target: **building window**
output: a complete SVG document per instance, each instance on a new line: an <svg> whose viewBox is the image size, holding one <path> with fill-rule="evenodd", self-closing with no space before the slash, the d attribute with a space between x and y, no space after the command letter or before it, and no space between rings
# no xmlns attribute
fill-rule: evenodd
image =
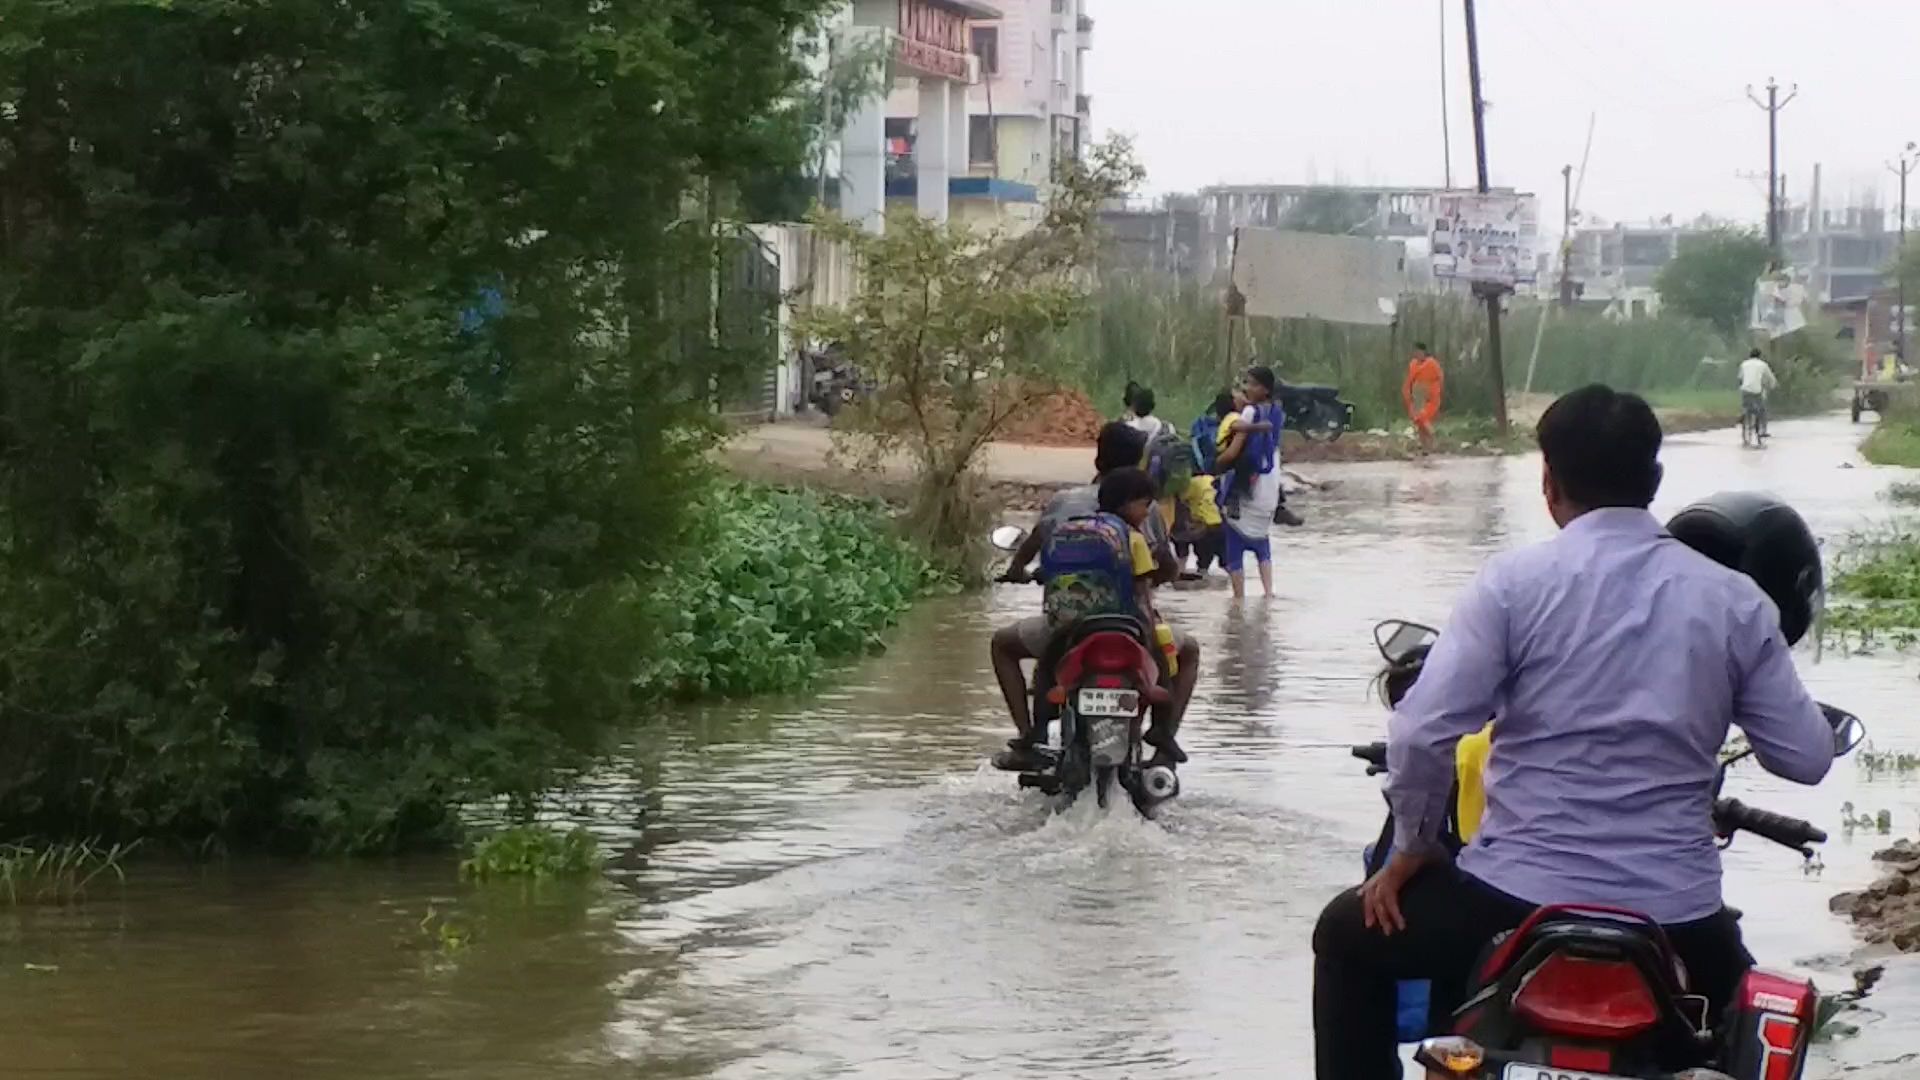
<svg viewBox="0 0 1920 1080"><path fill-rule="evenodd" d="M1067 0L1052 0L1051 8L1053 15L1062 15L1066 13L1067 9Z"/></svg>
<svg viewBox="0 0 1920 1080"><path fill-rule="evenodd" d="M987 115L975 115L969 117L969 152L970 164L992 166L997 165L996 127L994 117Z"/></svg>
<svg viewBox="0 0 1920 1080"><path fill-rule="evenodd" d="M972 52L979 58L981 74L986 75L998 75L1000 68L998 54L998 27L974 27L971 33Z"/></svg>
<svg viewBox="0 0 1920 1080"><path fill-rule="evenodd" d="M1066 82L1067 65L1066 34L1061 31L1053 31L1052 36L1052 55L1053 79L1057 84Z"/></svg>

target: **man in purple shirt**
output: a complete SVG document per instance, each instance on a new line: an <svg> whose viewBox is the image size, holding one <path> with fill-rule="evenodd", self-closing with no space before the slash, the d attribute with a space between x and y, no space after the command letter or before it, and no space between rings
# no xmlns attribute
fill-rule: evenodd
<svg viewBox="0 0 1920 1080"><path fill-rule="evenodd" d="M1433 979L1435 1016L1456 1006L1485 943L1546 903L1596 903L1637 908L1664 925L1699 993L1724 1006L1751 961L1721 897L1721 868L1711 824L1712 785L1730 725L1740 726L1766 770L1803 784L1820 781L1833 760L1833 732L1795 671L1775 605L1754 581L1673 540L1648 511L1661 479L1659 423L1642 398L1593 385L1560 398L1539 421L1545 502L1562 532L1553 540L1491 559L1465 594L1389 727L1389 799L1397 826L1392 860L1363 886L1340 895L1324 911L1314 934L1316 1062L1320 1080L1399 1080L1395 1032L1396 980ZM1452 788L1454 744L1497 716L1482 829L1452 865L1438 844Z"/></svg>

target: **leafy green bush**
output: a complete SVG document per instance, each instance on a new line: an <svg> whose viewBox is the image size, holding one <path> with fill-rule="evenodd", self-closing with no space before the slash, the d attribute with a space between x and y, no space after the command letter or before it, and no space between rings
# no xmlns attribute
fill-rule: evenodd
<svg viewBox="0 0 1920 1080"><path fill-rule="evenodd" d="M636 622L659 636L645 647L646 664L637 684L652 696L740 695L801 689L815 682L827 662L863 654L879 646L879 635L935 580L926 559L895 534L880 507L843 497L729 482L715 485L699 498L689 556L677 560L641 585L648 616Z"/></svg>
<svg viewBox="0 0 1920 1080"><path fill-rule="evenodd" d="M506 878L558 879L590 876L601 870L605 857L591 832L580 826L563 833L545 824L526 824L489 833L471 844L468 857L460 863L460 876L466 880L485 881Z"/></svg>
<svg viewBox="0 0 1920 1080"><path fill-rule="evenodd" d="M442 835L454 804L539 791L631 720L633 671L630 574L672 555L711 397L737 369L710 338L712 225L686 215L792 147L791 126L769 125L801 75L792 41L828 4L811 0L739 0L719 19L703 0L604 5L173 1L0 0L0 827L0 833L52 838L155 834L292 847L377 848Z"/></svg>

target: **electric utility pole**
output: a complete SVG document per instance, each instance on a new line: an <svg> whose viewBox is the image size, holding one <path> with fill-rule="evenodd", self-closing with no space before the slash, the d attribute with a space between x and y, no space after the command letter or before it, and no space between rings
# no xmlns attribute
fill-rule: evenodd
<svg viewBox="0 0 1920 1080"><path fill-rule="evenodd" d="M1780 86L1770 77L1766 86L1767 100L1762 102L1749 84L1746 92L1754 104L1768 113L1769 151L1767 222L1767 238L1772 260L1771 269L1778 269L1782 262L1779 241L1780 230L1777 120L1779 112L1797 96L1797 83L1789 89L1784 100L1779 97Z"/></svg>
<svg viewBox="0 0 1920 1080"><path fill-rule="evenodd" d="M1572 231L1573 223L1572 165L1563 166L1564 211L1563 218L1563 236L1561 248L1561 274L1559 286L1559 299L1562 307L1571 307L1573 303L1573 292L1570 274L1570 265L1574 239Z"/></svg>
<svg viewBox="0 0 1920 1080"><path fill-rule="evenodd" d="M1464 0L1478 183L1478 191L1483 195L1490 192L1490 185L1484 119L1485 110L1477 36L1477 24L1474 0ZM1481 285L1476 283L1476 287L1485 297L1488 315L1488 348L1497 428L1503 438L1510 433L1503 364L1500 322L1501 289L1493 284Z"/></svg>
<svg viewBox="0 0 1920 1080"><path fill-rule="evenodd" d="M1899 241L1895 261L1898 307L1896 312L1897 326L1895 341L1895 355L1898 362L1904 363L1907 355L1906 294L1907 244L1908 210L1907 205L1908 175L1920 161L1920 156L1916 156L1917 143L1909 140L1902 152L1897 165L1889 163L1888 168L1898 176L1900 185L1899 206Z"/></svg>

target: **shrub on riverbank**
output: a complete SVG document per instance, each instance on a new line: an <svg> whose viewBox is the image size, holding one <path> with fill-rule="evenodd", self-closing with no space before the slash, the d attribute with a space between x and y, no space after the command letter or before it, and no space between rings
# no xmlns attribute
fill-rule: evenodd
<svg viewBox="0 0 1920 1080"><path fill-rule="evenodd" d="M1890 405L1860 447L1861 454L1873 464L1906 467L1920 467L1920 409L1908 404Z"/></svg>
<svg viewBox="0 0 1920 1080"><path fill-rule="evenodd" d="M1234 365L1227 363L1227 329L1218 290L1148 275L1112 275L1102 281L1090 312L1054 340L1062 364L1102 408L1118 412L1122 387L1131 379L1156 389L1160 414L1176 421L1196 415L1248 357L1249 342L1237 343ZM1404 418L1400 393L1412 342L1424 342L1442 359L1447 375L1445 416L1490 417L1494 398L1485 359L1485 308L1462 296L1413 296L1402 303L1398 328L1343 326L1312 320L1250 319L1251 353L1269 362L1288 382L1336 384L1356 407L1356 421L1362 428L1400 424ZM1722 336L1707 322L1674 316L1621 321L1516 299L1502 327L1508 393L1522 390L1541 318L1548 318L1533 378L1534 393L1559 394L1595 381L1644 394L1700 391L1722 402L1731 418L1738 419L1737 368L1749 345ZM1848 353L1827 327L1818 325L1782 339L1772 351L1781 386L1772 399L1775 414L1786 415L1824 409L1841 373L1849 369Z"/></svg>
<svg viewBox="0 0 1920 1080"><path fill-rule="evenodd" d="M897 535L881 506L847 497L729 482L716 485L699 498L688 554L638 583L648 615L632 625L646 628L638 686L644 696L677 698L787 691L811 686L829 665L877 649L881 635L936 579L925 557Z"/></svg>

